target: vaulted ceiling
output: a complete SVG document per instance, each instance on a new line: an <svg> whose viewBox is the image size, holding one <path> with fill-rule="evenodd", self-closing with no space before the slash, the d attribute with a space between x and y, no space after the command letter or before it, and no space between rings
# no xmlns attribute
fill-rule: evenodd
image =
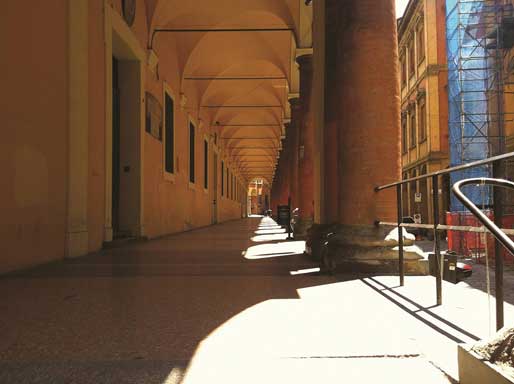
<svg viewBox="0 0 514 384"><path fill-rule="evenodd" d="M240 174L249 181L258 176L271 182L281 147L281 138L286 134L284 125L290 118L288 96L298 93L299 76L295 58L297 48L307 48L312 46L312 5L306 5L304 0L197 0L193 1L173 0L146 0L146 11L150 27L151 45L164 34L161 30L174 30L174 38L182 79L181 92L188 95L195 95L206 124L211 126L232 164L237 164Z"/></svg>

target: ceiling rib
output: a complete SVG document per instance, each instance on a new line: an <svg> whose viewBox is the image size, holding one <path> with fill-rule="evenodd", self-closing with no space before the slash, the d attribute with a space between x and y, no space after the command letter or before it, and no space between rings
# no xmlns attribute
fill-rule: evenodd
<svg viewBox="0 0 514 384"><path fill-rule="evenodd" d="M189 76L184 78L184 80L191 81L241 81L264 80L287 80L287 77L283 76L252 76L230 77L220 77L198 76Z"/></svg>
<svg viewBox="0 0 514 384"><path fill-rule="evenodd" d="M248 32L288 32L292 33L296 41L296 37L294 32L294 28L290 27L277 27L275 28L210 28L202 28L198 29L188 28L157 28L153 30L151 36L148 48L151 50L153 49L153 45L154 39L156 34L161 33L218 33L235 32L239 33Z"/></svg>

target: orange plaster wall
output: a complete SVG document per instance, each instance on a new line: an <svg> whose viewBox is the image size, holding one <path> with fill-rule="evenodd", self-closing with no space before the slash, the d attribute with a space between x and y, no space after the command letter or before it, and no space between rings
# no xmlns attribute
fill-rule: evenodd
<svg viewBox="0 0 514 384"><path fill-rule="evenodd" d="M200 114L195 106L199 105L198 95L187 94L188 103L184 109L180 105L181 81L181 65L178 60L175 41L171 35L160 35L153 45L159 60L157 75L147 69L145 76L145 90L153 95L163 105L163 89L165 81L171 90L175 100L175 168L174 181L164 177L163 142L144 132L143 150L144 164L143 168L144 188L143 202L144 208L144 235L151 238L204 226L211 225L211 194L204 191L203 184L203 142L208 129L208 124L200 127L199 120L208 121L208 117ZM145 51L148 37L144 0L138 0L136 18L131 28ZM218 222L239 218L241 214L241 204L231 200L218 198ZM194 185L189 184L189 118L196 124L196 154L195 171L196 181ZM113 1L114 9L121 13L121 0ZM220 170L218 172L218 187L221 182ZM210 156L213 148L209 146ZM220 155L218 165L221 159Z"/></svg>
<svg viewBox="0 0 514 384"><path fill-rule="evenodd" d="M1 38L6 49L4 93L0 104L6 109L3 113L5 130L0 146L0 159L4 165L5 188L0 188L0 210L5 218L0 225L0 273L60 259L65 256L65 232L66 220L68 145L68 69L68 12L66 0L50 0L27 6L25 2L8 0L0 17ZM178 170L174 183L163 178L163 143L145 133L143 141L144 217L145 235L151 238L211 224L211 194L205 193L203 187L203 142L207 127L197 127L196 160L196 186L191 189L188 177L188 115L198 124L198 111L190 106L199 105L195 95L188 95L190 100L186 109L180 109L180 69L173 43L156 52L159 57L159 79L147 69L145 87L162 102L164 80L170 85L176 98L176 166ZM105 197L105 132L111 127L105 127L105 90L104 1L90 0L89 5L89 135L88 184L88 222L89 252L99 250L104 240ZM132 30L146 53L147 23L144 0L137 0L138 13ZM218 197L218 223L241 217L241 203ZM111 4L120 12L120 0L112 0ZM218 171L218 187L222 173Z"/></svg>
<svg viewBox="0 0 514 384"><path fill-rule="evenodd" d="M89 7L89 133L89 153L88 192L88 225L89 251L92 252L101 249L104 238L105 206L105 100L105 58L104 37L103 0L89 0Z"/></svg>
<svg viewBox="0 0 514 384"><path fill-rule="evenodd" d="M0 160L2 164L4 182L0 191L0 210L2 217L0 228L0 273L57 259L64 257L66 205L67 155L67 113L68 91L67 68L67 2L63 0L49 0L42 2L27 2L16 0L5 0L0 15L0 34L3 48L2 71L5 75L2 82L3 90L1 98L3 125L3 136L0 142Z"/></svg>

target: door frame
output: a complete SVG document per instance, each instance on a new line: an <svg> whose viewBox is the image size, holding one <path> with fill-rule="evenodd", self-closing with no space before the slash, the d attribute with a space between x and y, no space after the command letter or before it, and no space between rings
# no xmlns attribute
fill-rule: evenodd
<svg viewBox="0 0 514 384"><path fill-rule="evenodd" d="M113 240L112 215L112 126L113 122L112 109L112 57L116 56L139 63L139 88L140 94L139 99L140 103L139 124L139 152L138 156L139 180L138 224L134 234L140 237L145 236L144 223L144 206L143 202L144 190L144 179L143 175L144 163L144 131L145 116L144 111L145 73L145 52L141 47L137 38L118 13L105 0L104 4L105 30L105 205L104 228L104 241L108 242Z"/></svg>
<svg viewBox="0 0 514 384"><path fill-rule="evenodd" d="M212 145L213 160L212 161L212 174L213 184L211 190L212 190L211 199L211 224L218 224L219 202L220 197L219 188L220 183L219 180L219 174L218 169L220 157L219 155L219 151L215 145Z"/></svg>

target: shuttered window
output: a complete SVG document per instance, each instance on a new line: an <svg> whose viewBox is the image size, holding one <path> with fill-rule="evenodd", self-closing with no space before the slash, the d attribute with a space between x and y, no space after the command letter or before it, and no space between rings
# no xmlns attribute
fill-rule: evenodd
<svg viewBox="0 0 514 384"><path fill-rule="evenodd" d="M204 188L207 189L208 187L208 144L207 140L204 140Z"/></svg>
<svg viewBox="0 0 514 384"><path fill-rule="evenodd" d="M166 172L170 173L174 173L174 113L174 103L172 98L166 93L165 96L165 168Z"/></svg>
<svg viewBox="0 0 514 384"><path fill-rule="evenodd" d="M195 183L195 128L194 126L191 122L189 125L189 137L190 141L189 146L189 156L190 160L189 167L190 165L189 176L190 174L189 180L191 183Z"/></svg>

